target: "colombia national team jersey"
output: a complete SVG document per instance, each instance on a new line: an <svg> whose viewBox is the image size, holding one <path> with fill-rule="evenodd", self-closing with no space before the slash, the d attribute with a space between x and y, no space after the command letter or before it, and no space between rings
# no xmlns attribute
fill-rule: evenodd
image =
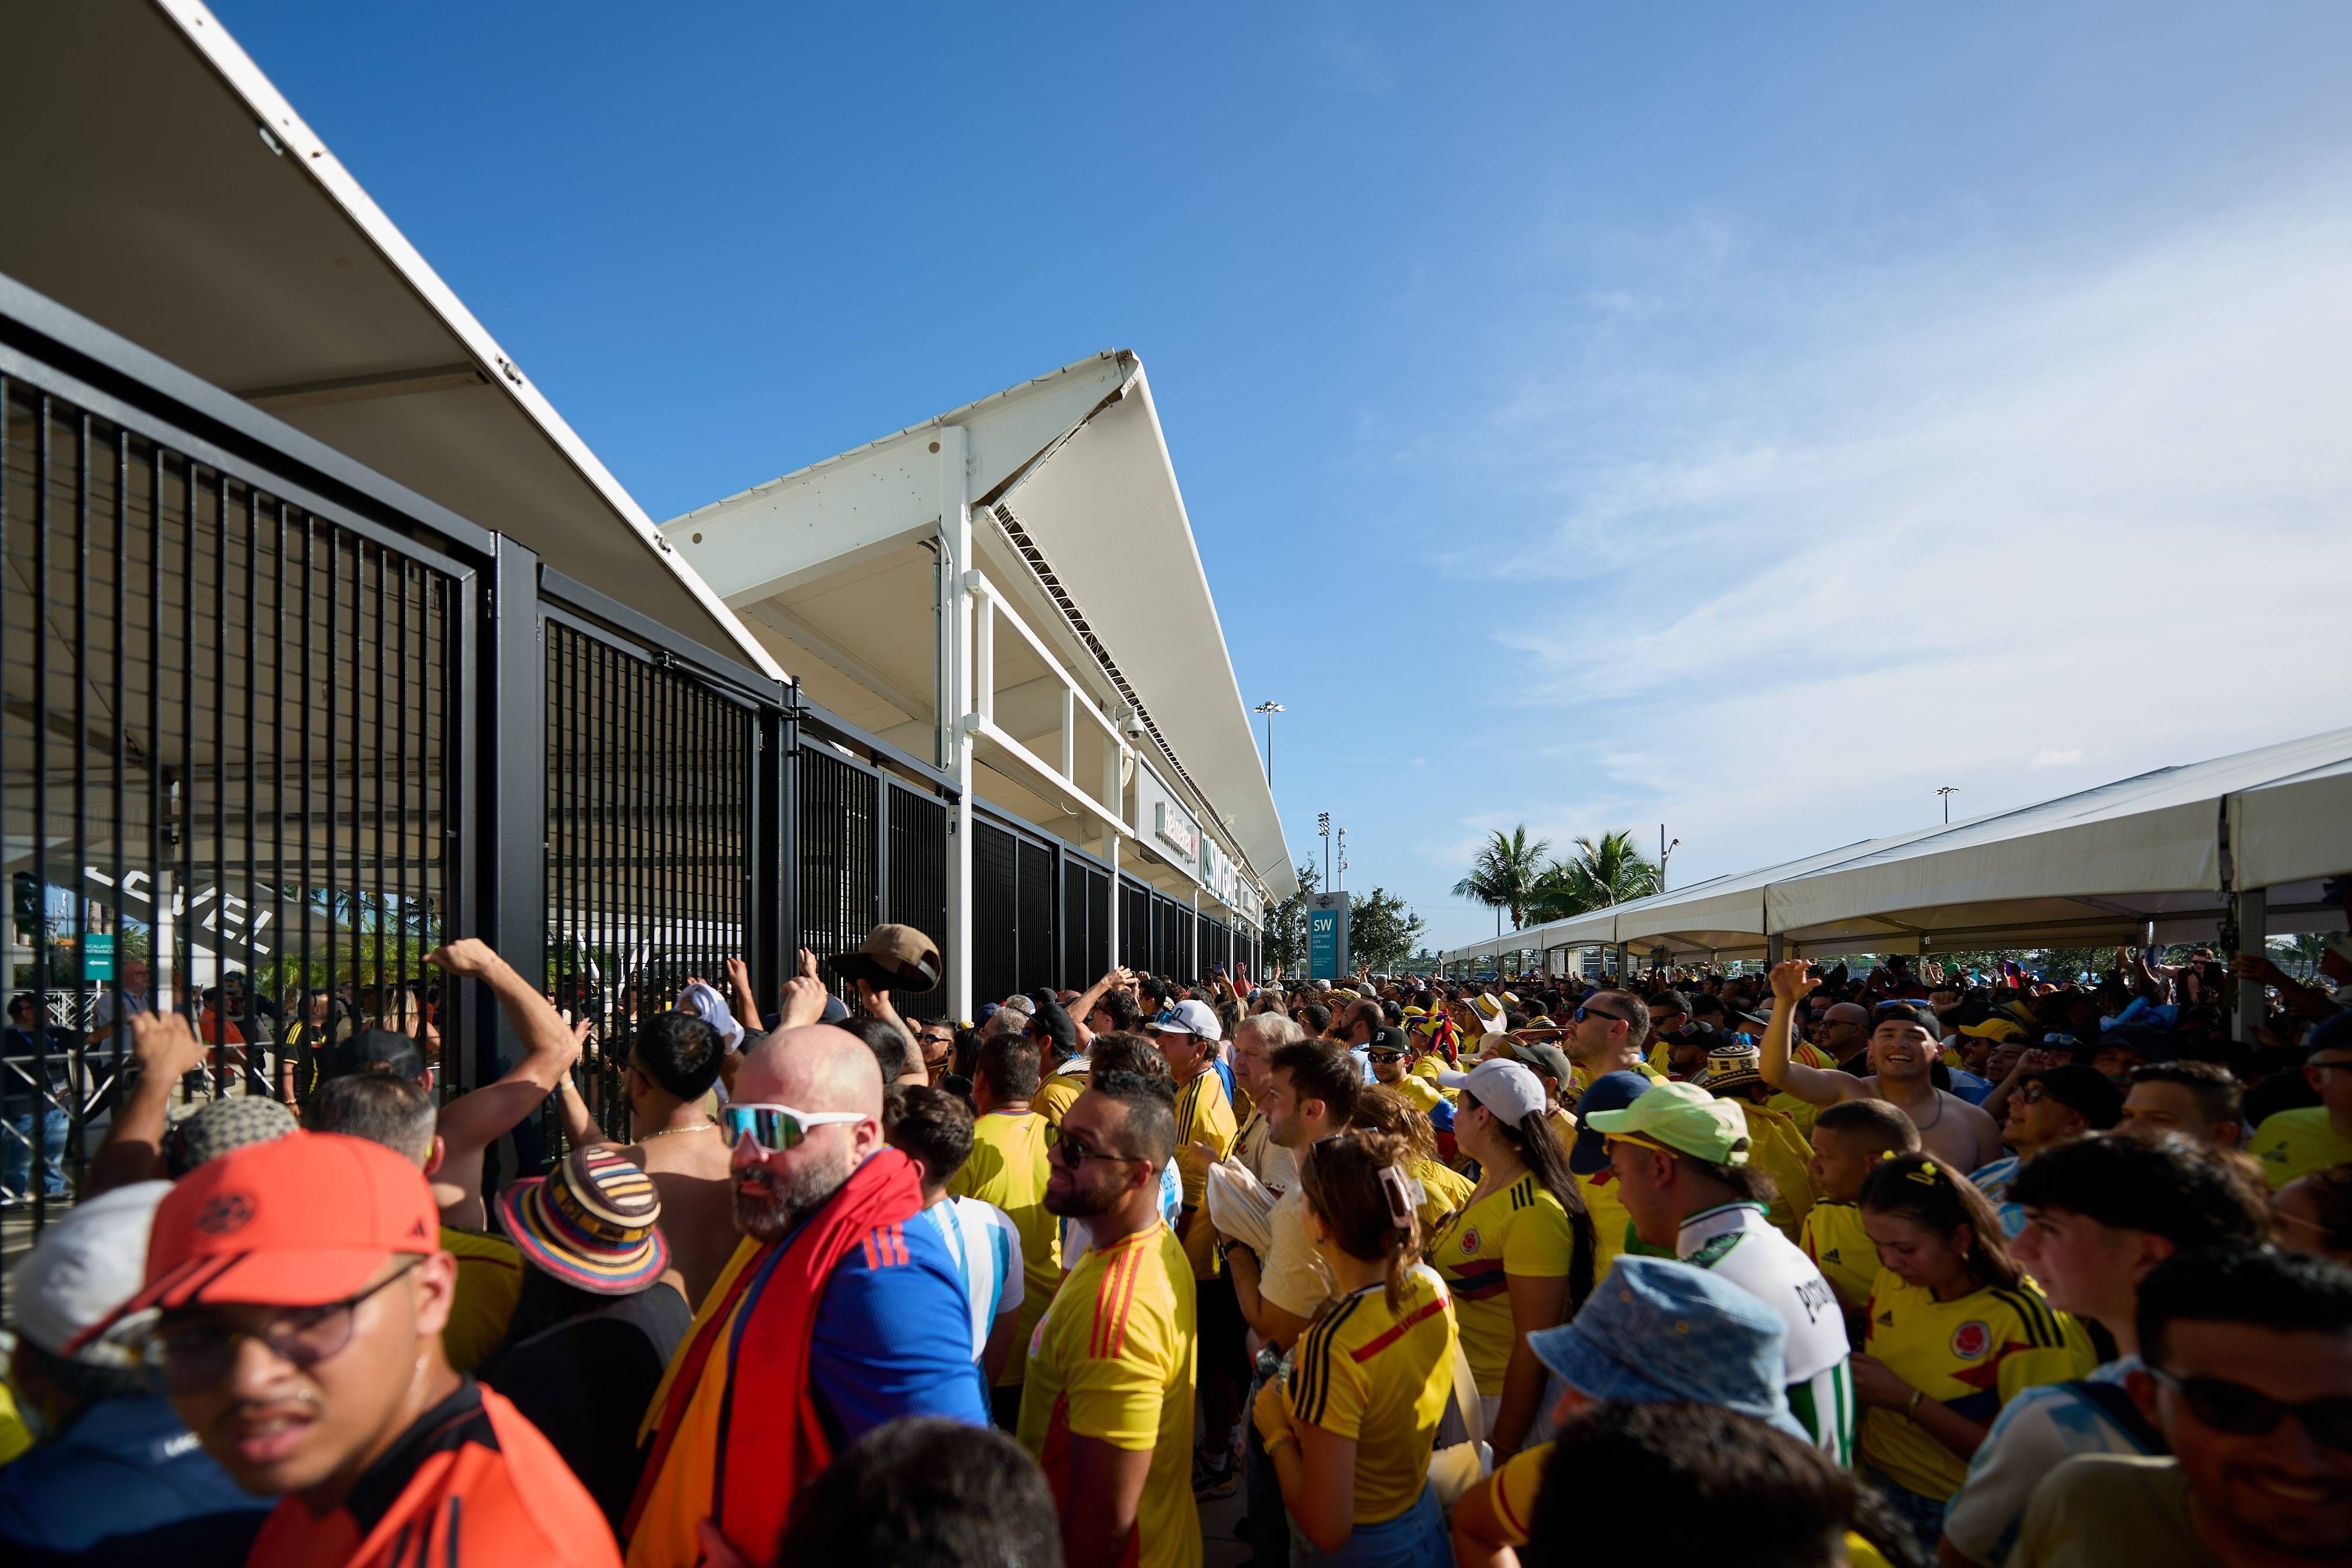
<svg viewBox="0 0 2352 1568"><path fill-rule="evenodd" d="M1445 1291L1436 1275L1423 1265L1408 1271L1398 1311L1389 1310L1384 1283L1365 1287L1330 1302L1300 1336L1286 1388L1293 1418L1358 1444L1354 1475L1354 1523L1373 1525L1394 1518L1418 1503L1426 1480L1434 1436L1452 1394L1455 1328Z"/></svg>
<svg viewBox="0 0 2352 1568"><path fill-rule="evenodd" d="M1908 1384L1972 1421L1988 1426L2009 1401L2026 1388L2083 1377L2094 1369L2097 1359L2086 1332L2076 1319L2052 1307L2031 1279L2013 1289L1988 1287L1941 1303L1925 1288L1906 1284L1890 1270L1879 1271L1869 1297L1866 1350ZM1874 1407L1865 1412L1862 1428L1862 1458L1914 1493L1943 1501L1967 1479L1968 1464L1897 1410Z"/></svg>
<svg viewBox="0 0 2352 1568"><path fill-rule="evenodd" d="M1196 1568L1203 1557L1200 1524L1191 1483L1196 1359L1196 1287L1181 1245L1163 1223L1086 1254L1073 1269L1031 1337L1018 1439L1044 1469L1059 1507L1066 1505L1069 1488L1069 1441L1080 1437L1152 1454L1134 1530L1120 1560L1138 1568Z"/></svg>
<svg viewBox="0 0 2352 1568"><path fill-rule="evenodd" d="M972 1153L949 1183L950 1196L975 1197L996 1206L1012 1220L1022 1242L1025 1288L1017 1321L1023 1336L1032 1332L1062 1281L1059 1221L1044 1207L1044 1194L1049 1173L1046 1161L1047 1122L1041 1113L990 1113L974 1118ZM1000 1385L1018 1384L1023 1378L1023 1358L1009 1355L998 1379Z"/></svg>
<svg viewBox="0 0 2352 1568"><path fill-rule="evenodd" d="M1179 1088L1176 1104L1176 1143L1180 1151L1197 1142L1208 1145L1220 1159L1232 1148L1237 1131L1236 1118L1220 1077L1213 1070L1203 1070ZM1183 1173L1181 1203L1183 1229L1182 1241L1194 1278L1209 1279L1219 1273L1220 1262L1215 1248L1216 1236L1204 1206L1206 1175L1204 1167L1196 1174L1188 1168Z"/></svg>
<svg viewBox="0 0 2352 1568"><path fill-rule="evenodd" d="M1501 1395L1509 1355L1517 1339L1506 1276L1565 1279L1570 1272L1572 1237L1567 1215L1558 1200L1529 1173L1462 1209L1436 1236L1427 1254L1454 1297L1461 1344L1481 1395Z"/></svg>
<svg viewBox="0 0 2352 1568"><path fill-rule="evenodd" d="M342 1506L315 1519L297 1497L284 1497L268 1518L247 1562L255 1568L404 1568L419 1562L441 1568L546 1563L570 1568L619 1568L621 1557L604 1512L544 1437L501 1396L467 1378L457 1392L421 1416L355 1483Z"/></svg>
<svg viewBox="0 0 2352 1568"><path fill-rule="evenodd" d="M1869 1298L1880 1268L1876 1249L1864 1228L1858 1204L1824 1201L1816 1204L1805 1219L1800 1246L1847 1303L1857 1308Z"/></svg>

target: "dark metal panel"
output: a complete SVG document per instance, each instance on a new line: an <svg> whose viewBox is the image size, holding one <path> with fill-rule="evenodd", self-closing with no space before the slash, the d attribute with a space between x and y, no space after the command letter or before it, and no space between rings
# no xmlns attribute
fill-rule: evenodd
<svg viewBox="0 0 2352 1568"><path fill-rule="evenodd" d="M1024 838L1017 841L1018 965L1016 989L1027 991L1055 986L1058 959L1055 947L1056 858L1052 849Z"/></svg>
<svg viewBox="0 0 2352 1568"><path fill-rule="evenodd" d="M972 851L972 967L974 1004L1003 1000L1020 986L1016 838L1008 831L975 818Z"/></svg>
<svg viewBox="0 0 2352 1568"><path fill-rule="evenodd" d="M944 800L894 781L888 783L888 885L884 919L916 927L946 950L949 807Z"/></svg>

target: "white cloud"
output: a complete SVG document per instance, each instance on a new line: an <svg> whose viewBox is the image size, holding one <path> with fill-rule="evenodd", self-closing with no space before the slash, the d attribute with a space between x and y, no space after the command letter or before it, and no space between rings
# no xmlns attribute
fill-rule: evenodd
<svg viewBox="0 0 2352 1568"><path fill-rule="evenodd" d="M1684 840L1676 880L1742 868L1935 820L1937 785L1959 785L1969 815L2048 795L2041 770L2095 765L2083 784L2328 728L2352 716L2342 604L2352 549L2352 181L2339 179L2058 274L2014 256L1857 277L1766 274L1734 243L1643 314L1717 321L1739 295L1769 302L1740 321L1746 346L1709 361L1639 335L1516 389L1464 441L1491 489L1552 498L1545 531L1442 562L1499 606L1488 664L1517 702L1508 729L1540 726L1568 737L1543 765L1494 777L1495 798L1519 797L1553 836L1665 821Z"/></svg>

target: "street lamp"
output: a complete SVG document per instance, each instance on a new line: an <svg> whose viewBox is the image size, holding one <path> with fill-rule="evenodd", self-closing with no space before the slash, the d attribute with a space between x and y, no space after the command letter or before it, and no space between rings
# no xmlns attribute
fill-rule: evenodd
<svg viewBox="0 0 2352 1568"><path fill-rule="evenodd" d="M1338 831L1339 852L1338 864L1339 881L1334 892L1344 892L1344 874L1349 863L1346 855L1346 831L1343 826Z"/></svg>
<svg viewBox="0 0 2352 1568"><path fill-rule="evenodd" d="M1286 711L1283 704L1269 700L1257 706L1251 711L1265 716L1266 773L1268 786L1271 790L1274 779L1273 751L1271 738L1271 716Z"/></svg>
<svg viewBox="0 0 2352 1568"><path fill-rule="evenodd" d="M1665 826L1662 823L1660 827L1661 853L1659 862L1659 892L1664 893L1667 887L1667 864L1673 848L1678 847L1680 841L1678 836L1671 843L1667 843Z"/></svg>
<svg viewBox="0 0 2352 1568"><path fill-rule="evenodd" d="M1959 791L1959 787L1945 786L1936 789L1936 794L1943 800L1943 821L1948 826L1949 821L1949 796Z"/></svg>

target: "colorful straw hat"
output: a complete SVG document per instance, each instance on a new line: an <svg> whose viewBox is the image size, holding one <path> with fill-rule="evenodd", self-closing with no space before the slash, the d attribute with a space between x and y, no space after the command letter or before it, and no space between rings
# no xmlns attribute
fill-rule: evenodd
<svg viewBox="0 0 2352 1568"><path fill-rule="evenodd" d="M657 1227L660 1212L659 1196L648 1174L613 1148L574 1149L548 1177L516 1182L499 1194L499 1208L508 1235L531 1263L566 1282L593 1292L615 1295L630 1294L656 1281L668 1266L667 1248Z"/></svg>

